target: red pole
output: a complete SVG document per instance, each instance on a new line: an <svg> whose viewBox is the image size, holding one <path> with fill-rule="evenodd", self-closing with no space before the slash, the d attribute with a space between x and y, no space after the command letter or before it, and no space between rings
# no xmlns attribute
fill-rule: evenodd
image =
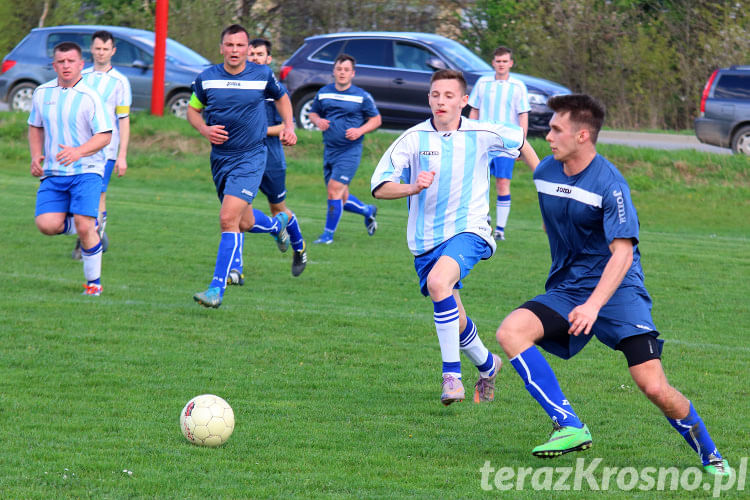
<svg viewBox="0 0 750 500"><path fill-rule="evenodd" d="M151 114L158 116L163 116L164 104L164 88L165 68L166 46L169 0L156 0L155 31L155 38L153 68L151 103Z"/></svg>

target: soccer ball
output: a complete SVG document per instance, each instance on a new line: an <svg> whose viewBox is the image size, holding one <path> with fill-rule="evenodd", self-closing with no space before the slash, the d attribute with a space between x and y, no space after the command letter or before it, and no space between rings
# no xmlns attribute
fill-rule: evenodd
<svg viewBox="0 0 750 500"><path fill-rule="evenodd" d="M226 442L233 432L235 422L233 410L225 400L215 395L205 394L191 399L185 406L180 415L180 426L183 434L187 440L196 445L214 447L219 446Z"/></svg>

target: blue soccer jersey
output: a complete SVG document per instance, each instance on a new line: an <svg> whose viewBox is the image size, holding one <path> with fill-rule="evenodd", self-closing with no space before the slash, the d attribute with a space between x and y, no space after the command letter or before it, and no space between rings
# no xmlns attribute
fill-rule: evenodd
<svg viewBox="0 0 750 500"><path fill-rule="evenodd" d="M611 256L609 245L615 239L631 239L634 244L633 262L620 286L644 286L638 248L639 224L627 182L614 165L599 154L581 173L568 177L563 170L563 164L550 156L540 162L533 174L542 215L549 241L552 261L546 289L561 287L593 289L599 282L605 267Z"/></svg>
<svg viewBox="0 0 750 500"><path fill-rule="evenodd" d="M310 111L330 121L330 127L323 134L325 149L347 149L362 143L363 136L354 141L345 138L346 129L360 127L370 118L380 114L371 95L362 89L354 85L343 91L336 90L335 84L328 84L319 90L311 107Z"/></svg>
<svg viewBox="0 0 750 500"><path fill-rule="evenodd" d="M516 125L483 123L463 118L457 131L448 132L437 131L429 120L410 128L395 141L382 157L371 179L371 190L373 194L384 182L415 183L420 171L433 171L435 175L431 186L417 194L409 197L409 212L407 228L407 240L410 251L417 256L427 252L460 233L467 232L477 234L489 244L494 252L496 245L487 221L489 210L489 179L488 156L491 152L502 152L514 158L518 156L524 140L522 129Z"/></svg>
<svg viewBox="0 0 750 500"><path fill-rule="evenodd" d="M227 72L222 64L215 65L203 71L195 80L193 84L194 97L191 101L191 106L203 109L203 117L208 126L223 125L229 137L222 145L211 145L215 153L228 153L255 149L265 141L267 129L265 99L270 98L276 100L284 95L285 91L269 67L248 62L244 70L240 74L233 75Z"/></svg>
<svg viewBox="0 0 750 500"><path fill-rule="evenodd" d="M282 144L279 136L266 136L265 140L267 148L267 152L266 171L273 170L286 170L285 158ZM266 107L266 112L268 127L278 125L282 123L282 118L279 114L273 99L267 99L265 103Z"/></svg>

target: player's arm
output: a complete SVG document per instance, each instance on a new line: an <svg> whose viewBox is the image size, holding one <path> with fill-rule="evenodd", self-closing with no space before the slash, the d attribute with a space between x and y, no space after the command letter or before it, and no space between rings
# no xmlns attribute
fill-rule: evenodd
<svg viewBox="0 0 750 500"><path fill-rule="evenodd" d="M77 161L81 158L91 156L109 144L112 136L112 131L104 131L93 135L89 140L79 146L68 146L60 144L60 150L56 156L57 161L66 166L71 164Z"/></svg>
<svg viewBox="0 0 750 500"><path fill-rule="evenodd" d="M535 151L528 141L524 139L524 143L520 150L520 159L524 161L530 168L533 172L536 168L540 161Z"/></svg>
<svg viewBox="0 0 750 500"><path fill-rule="evenodd" d="M405 184L392 181L387 181L376 188L373 192L374 197L380 199L398 199L414 195L419 193L430 186L434 180L435 172L431 171L420 171L415 183Z"/></svg>
<svg viewBox="0 0 750 500"><path fill-rule="evenodd" d="M633 240L625 238L619 238L613 240L609 247L611 252L611 256L604 269L601 277L596 287L584 304L578 306L571 311L568 317L570 324L569 333L575 335L582 333L589 334L593 325L597 318L599 310L606 304L619 287L633 262Z"/></svg>
<svg viewBox="0 0 750 500"><path fill-rule="evenodd" d="M120 140L118 156L115 163L115 167L118 173L118 177L125 175L128 166L127 163L127 151L129 143L130 131L130 123L129 116L119 118L119 126Z"/></svg>
<svg viewBox="0 0 750 500"><path fill-rule="evenodd" d="M267 136L279 136L284 127L282 123L277 125L269 126L267 129Z"/></svg>
<svg viewBox="0 0 750 500"><path fill-rule="evenodd" d="M309 112L308 116L310 120L319 130L323 131L327 130L330 126L330 120L323 118L318 114L313 112Z"/></svg>
<svg viewBox="0 0 750 500"><path fill-rule="evenodd" d="M43 175L43 169L42 165L44 158L44 128L29 125L28 133L28 137L31 159L30 171L32 176L39 177Z"/></svg>
<svg viewBox="0 0 750 500"><path fill-rule="evenodd" d="M382 119L380 114L378 114L369 118L362 126L355 128L350 128L345 131L345 137L349 140L354 141L358 139L362 136L366 134L375 130L380 127L382 123Z"/></svg>
<svg viewBox="0 0 750 500"><path fill-rule="evenodd" d="M524 138L526 138L528 134L528 126L529 114L528 112L518 113L519 125L523 130L524 132Z"/></svg>
<svg viewBox="0 0 750 500"><path fill-rule="evenodd" d="M469 114L469 118L474 120L478 120L479 118L479 110L475 108L471 107Z"/></svg>
<svg viewBox="0 0 750 500"><path fill-rule="evenodd" d="M212 144L219 145L224 143L228 138L228 134L223 125L216 125L208 126L203 118L202 113L204 106L194 92L190 100L187 111L187 120L192 126Z"/></svg>
<svg viewBox="0 0 750 500"><path fill-rule="evenodd" d="M282 131L278 134L283 145L292 146L296 144L297 140L296 134L294 130L293 112L290 97L286 93L275 101L276 108L282 120Z"/></svg>

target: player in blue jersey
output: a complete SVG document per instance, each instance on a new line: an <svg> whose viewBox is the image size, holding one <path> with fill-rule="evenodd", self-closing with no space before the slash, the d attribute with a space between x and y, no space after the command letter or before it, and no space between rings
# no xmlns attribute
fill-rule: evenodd
<svg viewBox="0 0 750 500"><path fill-rule="evenodd" d="M340 54L335 60L333 69L334 83L325 86L319 90L311 107L310 120L323 132L324 148L324 178L327 186L328 208L324 231L314 243L321 244L331 244L343 210L362 215L369 235L373 235L377 228L376 216L377 206L364 204L349 191L349 186L358 168L361 159L363 136L381 126L381 117L370 94L352 83L355 73L355 59L347 54Z"/></svg>
<svg viewBox="0 0 750 500"><path fill-rule="evenodd" d="M499 47L494 51L492 63L495 74L478 79L469 96L470 118L497 123L512 123L518 125L524 130L525 135L528 131L528 115L530 108L527 88L521 80L510 75L510 70L513 66L512 50L506 47ZM496 179L497 198L496 203L496 224L494 234L495 240L504 240L506 227L511 205L511 196L510 187L515 159L506 155L501 154L490 159L490 172Z"/></svg>
<svg viewBox="0 0 750 500"><path fill-rule="evenodd" d="M554 110L547 139L553 153L539 164L534 174L541 212L549 240L552 262L544 293L523 304L504 319L497 332L497 338L528 390L554 422L550 440L531 451L537 457L550 458L592 446L591 435L563 393L549 364L537 349L536 345L566 360L579 352L593 335L606 345L624 354L631 376L641 390L664 414L670 423L699 454L707 473L728 474L730 469L712 441L704 424L689 400L667 382L660 359L662 343L651 316L651 300L646 290L638 247L639 223L626 180L612 164L596 152L596 139L604 119L604 107L590 96L578 94L552 97L547 104Z"/></svg>
<svg viewBox="0 0 750 500"><path fill-rule="evenodd" d="M287 230L294 253L291 270L294 277L299 276L305 269L307 260L306 249L306 244L302 236L296 216L286 205L286 163L283 148L279 136L283 128L282 120L272 99L265 100L268 123L268 128L266 140L267 156L265 171L259 188L267 197L272 217L281 212L285 212L289 219ZM249 61L256 64L268 65L272 62L271 49L271 41L258 37L250 42Z"/></svg>
<svg viewBox="0 0 750 500"><path fill-rule="evenodd" d="M247 62L249 50L249 38L246 29L236 24L223 29L220 50L225 62L204 70L194 81L193 92L187 112L188 121L211 143L211 170L221 206L220 215L221 236L213 278L207 290L194 294L194 299L203 306L216 308L220 306L228 280L242 284L244 230L270 232L279 236L279 247L283 252L289 242L285 227L289 221L286 213L280 212L273 220L251 206L258 191L265 168L266 158L265 140L267 128L265 99L274 99L284 124L279 136L283 145L296 144L291 104L288 96L269 67Z"/></svg>
<svg viewBox="0 0 750 500"><path fill-rule="evenodd" d="M461 117L461 110L467 105L466 82L461 73L453 70L441 70L433 73L429 97L433 118L405 131L385 153L372 176L371 187L373 196L382 199L408 198L407 243L413 255L422 293L433 300L434 321L441 350L443 375L441 401L445 405L464 400L465 392L461 378L460 352L464 352L480 372L475 388L474 402L493 401L495 379L501 367L501 359L487 350L478 335L476 327L464 310L459 293L463 280L479 260L489 259L497 248L487 221L489 188L488 153L494 152L522 158L533 168L539 160L529 144L525 142L522 128L508 124L481 123Z"/></svg>
<svg viewBox="0 0 750 500"><path fill-rule="evenodd" d="M38 87L33 93L28 134L31 157L30 174L41 179L36 201L35 220L37 228L45 235L78 234L81 240L83 268L86 281L83 294L93 296L102 294L101 275L102 247L96 224L102 180L105 166L105 156L102 150L110 141L113 128L112 121L99 94L83 81L81 74L84 64L80 47L73 42L62 42L53 49L53 68L57 74L57 78Z"/></svg>
<svg viewBox="0 0 750 500"><path fill-rule="evenodd" d="M92 35L91 50L94 63L92 67L84 69L82 74L86 83L100 93L110 114L112 115L115 125L110 143L104 150L106 161L99 206L98 223L98 231L102 240L103 253L108 250L108 238L105 232L107 221L106 196L109 182L113 171L117 168L118 178L124 176L127 169L127 151L130 133L129 112L132 101L131 87L128 78L111 65L111 60L116 52L113 35L107 31L97 31ZM80 238L78 239L72 254L72 258L80 260L81 256Z"/></svg>

